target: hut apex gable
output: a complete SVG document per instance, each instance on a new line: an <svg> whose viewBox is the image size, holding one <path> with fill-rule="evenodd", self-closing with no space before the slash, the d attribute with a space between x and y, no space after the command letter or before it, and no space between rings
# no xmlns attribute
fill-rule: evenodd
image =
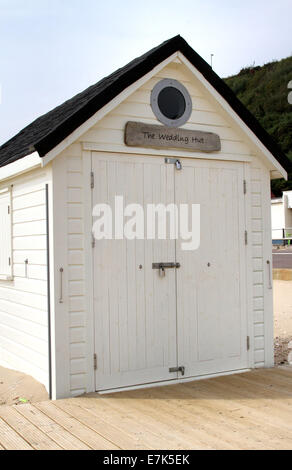
<svg viewBox="0 0 292 470"><path fill-rule="evenodd" d="M157 83L164 79L175 79L184 85L191 96L193 109L190 119L180 128L182 129L216 133L220 137L221 143L220 159L240 161L250 161L256 156L262 159L264 165L270 170L276 169L278 175L282 170L273 155L269 154L269 160L263 158L262 151L250 137L245 126L231 115L227 104L225 108L217 98L216 91L211 93L204 78L194 72L179 52L176 57L169 61L154 74L150 74L146 82L135 84L128 91L127 95L99 119L100 115L87 124L88 130L78 138L84 150L156 155L160 154L175 155L183 157L214 158L218 153L203 154L199 152L191 153L187 150L146 148L140 147L127 147L124 142L125 138L125 128L128 121L134 121L147 124L160 125L152 110L150 102L151 92ZM76 140L72 136L72 141Z"/></svg>
<svg viewBox="0 0 292 470"><path fill-rule="evenodd" d="M152 125L162 125L155 116L151 107L151 92L157 83L164 79L173 79L179 81L187 90L191 96L193 109L190 118L180 129L194 130L217 133L225 143L234 141L238 144L237 153L251 157L252 152L245 135L238 133L232 121L227 113L208 92L198 78L179 60L175 59L168 63L144 83L132 88L131 93L118 103L100 119L96 119L94 125L92 120L86 132L79 137L78 141L82 143L84 150L106 150L122 152L149 153L156 153L155 149L134 148L125 146L124 142L125 126L128 121L135 121ZM187 151L183 151L186 157L195 155ZM168 152L172 150L168 147Z"/></svg>
<svg viewBox="0 0 292 470"><path fill-rule="evenodd" d="M44 165L78 139L103 118L170 63L179 67L183 64L205 87L213 97L247 135L260 154L264 154L269 162L269 168L286 177L291 167L290 162L255 119L236 97L223 80L221 80L211 68L187 43L181 36L176 36L131 62L99 82L38 119L24 129L16 136L0 147L0 166L4 166L34 152L38 152Z"/></svg>

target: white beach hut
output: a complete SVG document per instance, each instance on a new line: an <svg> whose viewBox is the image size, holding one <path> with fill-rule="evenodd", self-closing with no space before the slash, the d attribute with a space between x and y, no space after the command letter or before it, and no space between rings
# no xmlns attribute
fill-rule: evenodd
<svg viewBox="0 0 292 470"><path fill-rule="evenodd" d="M28 373L47 386L52 398L67 397L89 392L189 380L273 365L273 314L272 299L270 178L287 177L290 163L257 122L213 70L181 37L177 35L38 119L0 148L0 365ZM197 249L184 251L180 239L128 239L96 240L92 237L93 209L98 202L112 204L116 195L123 196L125 204L184 204L200 206L200 243Z"/></svg>

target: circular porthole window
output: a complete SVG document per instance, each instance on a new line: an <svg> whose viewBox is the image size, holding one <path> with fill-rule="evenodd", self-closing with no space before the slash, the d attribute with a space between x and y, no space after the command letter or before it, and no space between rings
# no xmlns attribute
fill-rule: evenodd
<svg viewBox="0 0 292 470"><path fill-rule="evenodd" d="M175 80L171 79L163 79L154 86L151 95L151 105L153 112L159 121L169 127L179 127L185 124L188 120L192 111L192 103L191 98L186 88L182 84Z"/></svg>

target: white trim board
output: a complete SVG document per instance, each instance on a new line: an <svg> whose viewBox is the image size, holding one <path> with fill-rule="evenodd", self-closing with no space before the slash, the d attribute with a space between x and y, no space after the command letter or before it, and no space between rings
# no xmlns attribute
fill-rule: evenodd
<svg viewBox="0 0 292 470"><path fill-rule="evenodd" d="M193 382L203 380L219 377L233 375L246 373L251 371L251 369L239 369L239 370L203 375L197 377L193 377L177 379L171 379L166 381L158 382L154 382L146 384L139 385L106 390L94 392L99 395L111 394L120 392L151 388L156 387L160 387L173 385L177 385L183 383Z"/></svg>
<svg viewBox="0 0 292 470"><path fill-rule="evenodd" d="M82 146L83 150L87 151L98 152L117 153L124 154L143 155L157 156L159 157L164 156L168 156L197 159L212 160L220 160L246 162L252 162L253 156L235 154L213 153L191 152L186 151L182 151L178 149L164 148L158 149L152 148L132 147L128 147L121 145L113 145L109 144L99 143L82 142Z"/></svg>
<svg viewBox="0 0 292 470"><path fill-rule="evenodd" d="M0 180L1 182L29 171L42 166L42 157L41 159L37 151L31 154L24 157L1 168L0 169Z"/></svg>
<svg viewBox="0 0 292 470"><path fill-rule="evenodd" d="M94 358L95 347L94 342L94 309L93 262L93 253L92 240L91 236L84 237L84 268L86 288L85 292L86 316L86 347L87 375L86 388L87 392L95 391L95 381ZM91 234L92 228L92 189L88 183L89 182L92 169L92 157L91 152L85 151L82 152L83 172L84 207L88 208L84 212L84 234Z"/></svg>

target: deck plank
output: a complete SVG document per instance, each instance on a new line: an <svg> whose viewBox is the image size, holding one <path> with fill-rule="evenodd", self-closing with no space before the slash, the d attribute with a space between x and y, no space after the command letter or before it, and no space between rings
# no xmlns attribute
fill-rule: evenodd
<svg viewBox="0 0 292 470"><path fill-rule="evenodd" d="M143 440L142 440L131 434L129 429L127 433L118 426L119 422L112 423L114 420L110 419L109 422L102 418L100 413L98 413L98 405L92 409L85 406L83 408L83 399L74 399L72 400L63 400L55 402L55 405L59 407L64 411L74 417L78 417L78 421L79 421L107 439L113 442L122 449L133 449L140 450L144 448Z"/></svg>
<svg viewBox="0 0 292 470"><path fill-rule="evenodd" d="M69 450L88 450L91 448L78 439L69 432L38 409L34 406L30 404L25 405L27 406L18 406L17 411L23 415L23 416L51 439L64 449Z"/></svg>
<svg viewBox="0 0 292 470"><path fill-rule="evenodd" d="M145 392L138 399L134 400L129 395L128 407L133 410L133 414L136 415L136 410L138 406L144 414L157 417L157 421L156 425L160 426L161 421L171 423L173 427L178 435L185 436L186 442L191 438L191 444L197 432L200 440L204 439L201 448L208 449L212 442L212 448L228 449L257 448L258 442L250 437L250 432L245 434L246 428L239 420L231 419L231 417L225 418L218 408L218 403L210 410L209 400L205 400L204 397L198 397L194 402L194 397L188 397L182 390L183 385L176 386L164 388L163 401L154 388L152 393L146 399Z"/></svg>
<svg viewBox="0 0 292 470"><path fill-rule="evenodd" d="M10 406L0 407L0 415L3 420L15 431L24 438L30 445L33 449L38 450L60 450L62 449L57 443L53 441L45 434L32 424L17 411L18 406L26 406L24 405L20 405L16 406Z"/></svg>
<svg viewBox="0 0 292 470"><path fill-rule="evenodd" d="M212 425L206 430L204 423L197 420L195 424L192 428L186 427L186 423L181 413L178 420L176 415L177 407L171 408L168 403L163 409L161 407L163 400L159 400L158 406L155 406L154 400L149 403L141 395L134 402L131 398L114 396L102 399L106 405L111 408L107 413L111 416L113 409L120 415L126 412L131 416L134 416L136 422L140 429L149 429L151 435L159 433L161 434L160 438L167 438L166 449L176 448L195 449L227 448L232 449L232 445L222 440L212 432ZM213 437L212 446L210 444L210 437ZM158 446L154 448L162 448L158 441Z"/></svg>
<svg viewBox="0 0 292 470"><path fill-rule="evenodd" d="M89 398L85 397L77 398L79 405L91 411L95 414L112 423L123 433L129 433L139 441L143 443L144 447L151 449L172 449L174 444L176 449L181 449L186 448L186 442L179 438L174 430L169 427L166 428L162 423L151 425L147 421L144 416L142 417L137 413L132 413L130 409L126 407L123 409L120 407L111 407L109 403L101 397L94 397ZM193 446L195 447L197 443L193 442Z"/></svg>
<svg viewBox="0 0 292 470"><path fill-rule="evenodd" d="M2 448L6 450L33 450L33 448L29 445L27 441L26 441L3 420L0 417L0 437Z"/></svg>
<svg viewBox="0 0 292 470"><path fill-rule="evenodd" d="M292 378L291 373L286 373L284 370L280 375L278 372L269 370L265 371L260 370L256 372L258 373L243 374L243 378L252 382L253 383L257 383L270 388L271 386L280 393L284 394L292 398Z"/></svg>
<svg viewBox="0 0 292 470"><path fill-rule="evenodd" d="M161 387L147 388L104 395L95 394L52 402L47 402L8 407L0 405L0 449L49 449L53 448L72 449L99 449L103 450L126 449L285 449L292 450L292 368L279 368L257 370L246 373Z"/></svg>
<svg viewBox="0 0 292 470"><path fill-rule="evenodd" d="M271 415L271 411L259 409L259 405L264 402L261 398L260 401L256 396L243 400L240 395L235 395L227 400L225 398L227 390L223 391L219 389L218 384L216 389L217 395L215 399L208 389L203 386L198 391L201 401L204 399L202 412L206 414L206 418L209 422L216 421L216 417L220 415L221 427L222 430L230 429L234 431L234 436L241 440L240 447L268 449L272 447L280 449L283 447L283 440L291 438L291 426L284 426L282 421ZM201 413L198 410L198 398L194 402L194 392L190 386L184 391L188 396L189 409L194 409L194 413ZM228 392L230 393L230 385L228 385ZM232 438L233 443L235 438Z"/></svg>
<svg viewBox="0 0 292 470"><path fill-rule="evenodd" d="M75 418L63 411L52 402L44 402L35 404L36 408L37 408L76 437L92 449L97 450L112 450L119 449L119 447L114 445L114 444L84 425Z"/></svg>

